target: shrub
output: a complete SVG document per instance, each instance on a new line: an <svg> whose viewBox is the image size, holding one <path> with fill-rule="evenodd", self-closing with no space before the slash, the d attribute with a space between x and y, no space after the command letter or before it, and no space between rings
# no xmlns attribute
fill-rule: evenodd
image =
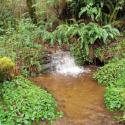
<svg viewBox="0 0 125 125"><path fill-rule="evenodd" d="M111 39L115 39L118 34L119 36L119 31L116 29L111 27L111 25L107 25L102 27L95 23L91 23L87 24L87 25L75 28L75 31L71 30L72 31L68 30L69 32L73 31L73 35L72 33L71 37L72 35L77 36L79 37L77 41L76 40L76 44L75 42L73 47L72 45L71 53L76 57L76 61L77 60L84 63L85 61L92 62L94 58L94 45L98 44L103 45L109 43ZM75 47L78 45L80 47ZM81 61L79 59L81 58L82 59ZM76 54L77 52L77 56Z"/></svg>
<svg viewBox="0 0 125 125"><path fill-rule="evenodd" d="M96 73L95 72L94 77L99 83L99 84L107 86L111 84L115 84L117 82L115 81L121 80L119 79L125 80L125 59L121 59L123 60L120 60L116 62L109 63L102 67L98 69Z"/></svg>
<svg viewBox="0 0 125 125"><path fill-rule="evenodd" d="M11 4L10 5L11 1L0 1L0 20L1 18L0 23L0 35L2 35L6 32L7 28L12 27L10 26L14 27L14 23L16 23L16 21L15 21L13 13L11 7L10 8Z"/></svg>
<svg viewBox="0 0 125 125"><path fill-rule="evenodd" d="M31 125L35 122L36 124L40 124L41 121L46 121L51 122L61 115L59 114L61 113L57 112L57 105L54 99L51 94L49 94L44 90L32 84L31 82L20 76L10 82L8 81L4 82L2 88L1 86L2 96L2 103L0 103L0 120L1 124L8 125L17 125L22 124L27 125Z"/></svg>
<svg viewBox="0 0 125 125"><path fill-rule="evenodd" d="M80 48L80 42L75 42L75 43L71 45L70 50L71 54L74 56L75 60L78 65L82 65L86 62L90 62L89 63L93 62L93 59L89 56L91 55L86 55L86 54L83 48Z"/></svg>
<svg viewBox="0 0 125 125"><path fill-rule="evenodd" d="M12 28L9 28L5 35L1 36L0 39L0 52L1 56L6 56L11 58L16 62L18 62L18 65L20 70L23 75L28 76L32 75L33 76L42 72L42 60L41 60L43 53L43 49L42 45L38 44L36 41L39 37L39 28L38 28L33 24L32 23L30 19L23 19L19 21L17 26L16 29L16 30Z"/></svg>
<svg viewBox="0 0 125 125"><path fill-rule="evenodd" d="M125 113L125 59L121 59L121 60L118 61L118 60L111 62L98 69L97 71L94 75L94 77L99 83L99 84L107 86L105 93L104 99L105 101L106 107L111 111L122 111L123 113L123 115L119 117L121 121L122 120L125 120L124 111Z"/></svg>
<svg viewBox="0 0 125 125"><path fill-rule="evenodd" d="M106 106L110 111L117 111L122 110L124 103L125 100L124 100L122 96L123 88L121 88L113 86L108 86L110 87L107 87L104 98Z"/></svg>
<svg viewBox="0 0 125 125"><path fill-rule="evenodd" d="M0 81L9 80L13 78L11 77L14 77L15 64L13 63L11 59L6 57L2 57L1 59L0 57Z"/></svg>
<svg viewBox="0 0 125 125"><path fill-rule="evenodd" d="M107 44L107 45L96 48L95 48L94 52L97 59L98 58L103 61L106 62L116 62L116 60L119 60L125 57L125 40L124 39L122 40L117 40L114 44L114 41L109 44Z"/></svg>
<svg viewBox="0 0 125 125"><path fill-rule="evenodd" d="M123 0L109 0L111 1L107 0L78 0L80 1L76 0L69 0L69 3L70 11L72 11L72 15L77 19L81 19L86 20L88 21L89 20L87 19L92 20L105 25L107 24L111 24L117 27L121 27L125 24L122 24L122 14L124 10L125 1ZM80 15L80 17L77 16Z"/></svg>
<svg viewBox="0 0 125 125"><path fill-rule="evenodd" d="M67 24L62 24L57 27L53 32L49 32L45 30L44 29L42 33L41 31L41 35L44 41L49 42L53 46L56 41L59 45L66 44L71 45L71 52L76 58L79 57L83 59L83 61L81 62L87 61L89 61L88 60L90 53L89 48L90 50L90 46L94 45L97 41L101 43L98 43L101 45L106 44L111 40L117 38L115 37L119 35L119 31L118 30L114 28L110 25L101 26L96 23L92 23L92 22L87 24L81 23ZM78 54L76 56L76 53L80 53ZM73 42L74 44L74 45L72 44ZM80 47L75 47L78 46Z"/></svg>

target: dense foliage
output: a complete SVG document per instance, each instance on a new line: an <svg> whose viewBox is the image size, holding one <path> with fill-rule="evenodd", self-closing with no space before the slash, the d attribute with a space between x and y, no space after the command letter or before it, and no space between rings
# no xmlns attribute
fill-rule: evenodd
<svg viewBox="0 0 125 125"><path fill-rule="evenodd" d="M106 88L106 91L104 99L105 97L105 103L107 108L111 111L124 111L123 107L124 109L124 103L125 101L122 94L124 93L124 90L125 88L112 86L110 86Z"/></svg>
<svg viewBox="0 0 125 125"><path fill-rule="evenodd" d="M106 17L110 19L104 19L107 20L111 20L110 14L112 14L112 16L116 13L116 9L118 13L121 9L123 9L124 2L122 1L117 4L114 1L112 4L112 8L114 5L114 13L111 9L108 14L107 12L106 14L105 9L107 10L107 6L109 10L110 8L106 5L110 3L103 1L92 1L94 0L88 1L80 1L70 0L72 1L67 1L67 4L62 4L62 1L61 3L64 7L61 12L61 9L59 14L63 14L63 11L66 11L68 13L64 16L73 15L70 17L68 17L67 21L64 21L63 24L58 24L59 22L57 18L55 22L56 23L57 23L54 29L53 30L54 25L55 25L53 21L51 21L50 25L52 26L48 27L49 19L44 28L42 26L41 33L41 38L46 42L54 46L57 42L58 43L60 47L62 44L66 44L70 47L71 53L75 56L76 60L76 62L80 64L84 64L86 61L89 62L93 62L94 58L97 58L93 55L95 55L95 50L94 52L95 47L102 46L107 43L110 43L110 41L115 39L120 34L117 28L112 27L114 26L111 22L111 21L102 22L104 16L102 16L107 14L107 16ZM60 3L58 0L54 1L48 0L45 2L50 3L50 1L53 6L53 9L55 9L59 11ZM92 19L87 18L86 16L90 17ZM58 18L61 16L57 14ZM63 2L66 3L66 1Z"/></svg>
<svg viewBox="0 0 125 125"><path fill-rule="evenodd" d="M95 72L94 77L98 82L99 84L107 86L105 93L104 99L105 101L105 103L107 107L110 111L122 111L123 113L123 117L122 115L121 120L124 120L125 104L125 97L124 99L125 91L125 60L124 58L118 61L119 60L116 60L114 61L109 63L102 67L98 69L96 73Z"/></svg>
<svg viewBox="0 0 125 125"><path fill-rule="evenodd" d="M80 64L86 62L93 62L94 58L96 58L93 49L95 49L95 46L99 44L99 46L103 46L102 42L106 43L113 39L118 35L119 35L118 29L116 29L112 26L116 26L113 24L119 24L121 17L122 12L120 11L124 10L124 0L117 1L113 1L109 2L110 1L90 0L91 1L81 0L77 1L75 0L65 1L67 0L62 1L56 0L48 0L43 2L43 5L41 5L41 0L34 1L30 0L29 3L27 0L28 11L29 9L29 15L33 21L36 20L37 24L37 30L34 31L34 25L29 24L30 21L28 22L23 21L19 22L19 31L22 26L23 31L20 32L18 34L20 33L22 38L21 40L24 41L26 40L26 44L32 44L31 40L32 41L34 41L36 37L33 35L36 35L38 39L38 34L40 35L41 39L51 44L51 45L55 45L56 42L60 45L64 44L68 44L70 47L71 53L76 57L76 61ZM27 66L23 66L22 70L28 73L28 74L32 74L33 73L29 73L31 68ZM37 69L39 73L41 69L37 68L40 67L38 59L36 60L38 61L33 61L35 64L35 69ZM31 28L32 29L25 30L26 27L24 29L23 25L26 26ZM10 11L14 16L11 6L7 7L10 8ZM1 3L5 6L9 5L5 2ZM63 24L60 24L61 20L64 20ZM29 66L31 60L27 60ZM6 10L6 7L3 9L1 10ZM11 22L15 22L12 19ZM32 33L26 31L32 31ZM18 25L18 21L16 21L17 23ZM14 36L15 38L15 34L14 32ZM23 33L22 35L21 32ZM78 46L80 47L75 47Z"/></svg>
<svg viewBox="0 0 125 125"><path fill-rule="evenodd" d="M27 76L28 75L33 75L38 74L42 72L42 60L41 60L43 53L43 47L37 43L35 42L38 37L39 39L39 29L33 24L32 24L30 19L21 19L18 24L16 29L10 28L8 30L5 34L0 37L0 55L2 56L6 56L11 58L15 61L16 61L19 68L22 73L23 74Z"/></svg>
<svg viewBox="0 0 125 125"><path fill-rule="evenodd" d="M6 125L23 124L28 125L32 125L33 123L40 124L40 122L47 122L45 121L51 122L57 118L58 116L59 118L60 113L57 112L57 107L56 103L51 94L48 94L46 91L39 88L32 84L31 82L20 76L10 82L8 81L4 82L0 87L0 91L2 95L1 100L3 101L1 102L0 103L0 123Z"/></svg>
<svg viewBox="0 0 125 125"><path fill-rule="evenodd" d="M80 34L74 34L76 35L80 36L79 37L76 43L71 47L71 51L74 56L75 56L78 63L82 63L82 65L85 61L92 62L93 62L94 58L95 58L94 55L94 44L98 44L102 45L107 44L109 43L111 39L115 39L118 34L119 36L119 31L117 29L113 28L109 25L104 25L106 26L101 27L97 24L93 23L90 23L86 25L80 29L79 27L78 29L78 33ZM74 29L73 31L75 31Z"/></svg>
<svg viewBox="0 0 125 125"><path fill-rule="evenodd" d="M125 46L125 40L123 39L124 40L119 39L121 40L117 40L117 42L111 42L111 44L108 44L104 46L96 48L94 51L95 51L95 57L99 58L101 61L108 62L114 62L112 61L116 62L114 61L119 60L125 57L125 48L124 50Z"/></svg>
<svg viewBox="0 0 125 125"><path fill-rule="evenodd" d="M99 68L99 70L94 74L94 78L97 80L98 80L98 82L102 85L103 85L107 86L111 84L115 84L117 80L122 79L124 78L125 80L125 74L124 76L125 72L125 59L121 59L123 60L119 60L119 61L106 64L104 67Z"/></svg>
<svg viewBox="0 0 125 125"><path fill-rule="evenodd" d="M72 14L75 15L75 19L76 17L78 20L78 18L86 20L96 21L101 24L109 24L109 23L113 25L118 27L122 27L124 25L123 23L122 12L123 12L125 8L124 9L125 1L123 0L110 0L112 1L106 0L78 0L80 1L74 0L70 0L70 4L69 4L72 11Z"/></svg>
<svg viewBox="0 0 125 125"><path fill-rule="evenodd" d="M41 35L43 39L44 40L48 42L52 45L54 45L54 43L58 42L59 45L66 44L68 44L69 45L71 49L71 53L76 57L76 61L79 63L81 63L81 60L83 65L84 61L89 61L90 56L90 46L91 46L96 43L99 42L99 44L107 44L110 40L114 39L119 35L119 31L116 29L111 27L111 25L107 25L103 26L102 27L95 23L90 23L86 25L87 24L82 23L78 24L79 23L75 23L73 24L62 24L57 27L53 32L43 31ZM91 62L92 60L92 59L90 60ZM73 44L74 42L74 46Z"/></svg>
<svg viewBox="0 0 125 125"><path fill-rule="evenodd" d="M104 67L99 68L93 77L99 82L99 84L107 86L105 97L105 103L109 110L114 111L119 111L125 112L125 102L124 93L125 87L124 83L125 79L125 44L124 35L125 18L124 14L125 8L125 0L28 0L24 1L20 0L15 1L11 0L1 0L0 2L0 72L0 81L11 80L13 74L10 70L13 69L13 62L15 62L17 73L27 77L38 75L44 71L43 62L42 58L44 54L45 44L47 44L52 47L56 45L61 48L64 44L69 49L71 53L75 58L77 63L82 65L86 63L96 63L96 60L98 60L105 64ZM40 121L41 117L45 120L50 121L55 120L57 111L56 113L55 109L56 107L54 99L44 91L34 86L28 81L21 77L19 77L14 80L10 82L4 82L1 88L2 101L0 108L0 121L6 124L10 123L15 124L31 124L34 119L35 122ZM4 66L1 62L3 60ZM12 60L8 60L9 57ZM8 70L6 73L5 70Z"/></svg>

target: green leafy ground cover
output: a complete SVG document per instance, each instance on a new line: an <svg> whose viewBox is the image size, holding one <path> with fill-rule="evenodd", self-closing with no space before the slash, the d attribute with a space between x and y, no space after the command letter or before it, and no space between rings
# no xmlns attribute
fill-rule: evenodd
<svg viewBox="0 0 125 125"><path fill-rule="evenodd" d="M94 73L94 78L97 80L100 85L108 86L107 87L105 93L104 100L107 108L111 111L120 111L124 114L120 117L122 119L120 120L125 120L125 114L124 116L125 110L125 60L124 58L119 60L117 60L104 65L103 67L99 68L95 74Z"/></svg>
<svg viewBox="0 0 125 125"><path fill-rule="evenodd" d="M57 106L55 101L51 94L48 93L44 90L32 84L33 83L20 76L11 81L7 81L3 83L1 83L0 90L1 97L0 106L0 123L3 125L22 125L20 124L29 125L33 125L33 123L41 124L39 123L42 121L50 123L54 120L60 116L61 116L59 112L57 112Z"/></svg>
<svg viewBox="0 0 125 125"><path fill-rule="evenodd" d="M100 84L105 86L112 85L110 84L116 85L114 84L118 81L117 80L125 78L125 59L124 59L114 62L109 63L104 65L103 67L99 68L95 74L94 73L94 77L99 83Z"/></svg>

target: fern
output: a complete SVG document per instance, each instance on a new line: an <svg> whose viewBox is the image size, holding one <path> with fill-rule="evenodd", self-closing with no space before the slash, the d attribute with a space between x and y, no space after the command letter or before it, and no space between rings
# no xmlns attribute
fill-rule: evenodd
<svg viewBox="0 0 125 125"><path fill-rule="evenodd" d="M45 41L50 43L53 46L56 41L60 46L64 43L71 45L72 45L72 39L72 38L76 38L76 41L73 41L79 44L77 50L77 51L81 52L81 55L84 55L84 59L86 59L89 54L89 49L91 45L95 44L95 43L97 40L100 41L100 44L107 44L110 40L114 39L117 35L120 35L119 31L115 28L114 28L110 25L101 26L95 23L90 23L86 25L83 23L77 24L79 23L75 23L70 25L68 24L63 24L58 26L55 31L51 32L45 31L44 32L42 36L42 37Z"/></svg>
<svg viewBox="0 0 125 125"><path fill-rule="evenodd" d="M91 3L86 6L81 8L81 11L79 13L79 19L85 12L90 18L91 16L92 21L99 21L99 20L101 17L101 8L97 7L93 7L93 3Z"/></svg>

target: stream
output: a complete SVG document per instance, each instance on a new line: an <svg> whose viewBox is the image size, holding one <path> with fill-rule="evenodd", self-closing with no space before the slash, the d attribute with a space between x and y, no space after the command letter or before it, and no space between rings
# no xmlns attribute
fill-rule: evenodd
<svg viewBox="0 0 125 125"><path fill-rule="evenodd" d="M68 54L66 53L62 53L64 54L58 54L51 59L55 60L51 62L55 64L53 68L52 72L49 73L36 78L32 78L32 79L36 84L42 88L44 88L51 93L55 98L58 104L58 106L59 110L64 112L64 117L58 120L51 125L118 125L118 123L114 120L113 119L113 114L110 113L106 110L103 99L105 88L98 85L96 81L92 79L93 69L94 68L85 68L76 66L76 65L73 58Z"/></svg>

